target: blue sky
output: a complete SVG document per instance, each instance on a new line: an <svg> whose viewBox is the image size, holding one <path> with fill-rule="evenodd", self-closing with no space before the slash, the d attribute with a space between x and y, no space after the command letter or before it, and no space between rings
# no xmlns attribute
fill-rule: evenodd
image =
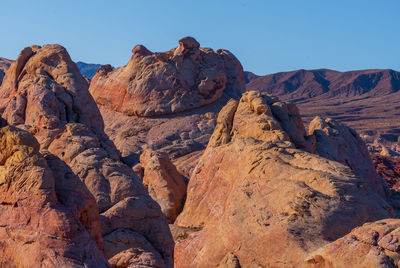
<svg viewBox="0 0 400 268"><path fill-rule="evenodd" d="M400 70L400 0L394 0L335 0L291 0L261 1L210 0L194 1L154 0L128 1L42 0L2 0L0 4L0 56L15 59L22 48L33 44L59 43L67 48L73 60L119 66L126 64L130 57L133 46L137 44L143 44L152 51L165 51L177 46L177 39L188 35L196 38L202 46L228 49L236 55L245 69L261 75L275 72L302 69L330 68L342 71L359 69L386 68Z"/></svg>

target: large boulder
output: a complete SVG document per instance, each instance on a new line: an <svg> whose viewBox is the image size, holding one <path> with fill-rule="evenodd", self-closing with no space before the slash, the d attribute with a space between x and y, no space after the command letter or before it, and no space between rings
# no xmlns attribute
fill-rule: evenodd
<svg viewBox="0 0 400 268"><path fill-rule="evenodd" d="M264 94L249 92L244 94L239 103L233 99L220 112L216 128L208 146L192 174L189 182L186 202L183 210L176 220L174 224L193 230L182 235L175 248L175 267L211 267L228 263L245 267L292 267L301 264L309 253L346 234L353 228L363 223L393 216L394 212L377 190L369 185L370 178L354 173L350 167L315 154L315 137L307 136L297 110L293 104L282 102L275 98Z"/></svg>
<svg viewBox="0 0 400 268"><path fill-rule="evenodd" d="M186 195L186 184L183 178L179 173L176 168L171 162L167 154L148 150L140 156L140 162L143 169L143 183L147 189L151 197L160 204L163 212L166 216L169 222L173 223L176 218L181 211L182 210Z"/></svg>
<svg viewBox="0 0 400 268"><path fill-rule="evenodd" d="M154 53L139 45L134 47L132 56L127 65L115 69L107 65L101 67L91 82L90 91L99 107L106 126L105 130L122 154L124 162L132 166L139 162L139 157L145 147L157 151L167 153L181 174L188 178L206 146L215 126L218 112L230 98L240 99L241 92L245 89L244 77L242 66L235 56L228 51L223 49L214 50L210 48L202 48L196 40L190 37L186 37L179 40L179 46L166 52Z"/></svg>
<svg viewBox="0 0 400 268"><path fill-rule="evenodd" d="M52 154L46 153L42 155L39 151L39 142L29 133L11 126L0 129L0 240L0 267L110 267L102 254L103 244L100 229L100 221L96 201L86 187L64 162Z"/></svg>
<svg viewBox="0 0 400 268"><path fill-rule="evenodd" d="M170 114L190 110L213 102L222 96L222 92L226 89L234 94L240 94L244 87L244 77L240 63L229 51L221 49L215 51L209 48L200 48L200 44L193 37L186 37L179 40L179 47L166 52L152 53L141 45L135 46L132 51L133 55L127 65L113 70L110 66L103 66L92 79L90 91L97 103L104 105L115 111L130 115L149 116Z"/></svg>
<svg viewBox="0 0 400 268"><path fill-rule="evenodd" d="M108 211L119 205L119 218L129 217L130 221L122 227L108 228L106 233L103 229L101 234L107 237L108 243L120 236L106 236L119 229L125 232L135 233L135 236L145 236L151 247L143 244L145 251L154 250L148 256L161 256L159 260L167 267L172 266L173 249L174 245L166 217L162 214L160 206L150 197L140 180L133 170L120 161L118 153L113 143L108 138L104 132L104 124L100 113L88 90L88 84L64 48L58 45L46 45L42 47L34 46L24 49L6 73L3 83L0 88L0 110L1 116L9 125L19 125L33 133L39 142L41 151L48 151L58 157L67 164L70 168L87 186L96 199L102 218L107 219ZM143 218L130 216L131 208L124 205L127 198L147 200L138 204L135 211L144 214ZM126 267L124 264L135 265L137 259L131 255L125 255L127 261L120 265L113 263L114 267ZM104 247L104 254L109 258L119 254L114 247ZM129 244L139 250L141 244ZM138 227L137 221L146 224ZM150 230L160 230L154 233ZM133 250L129 248L123 250Z"/></svg>

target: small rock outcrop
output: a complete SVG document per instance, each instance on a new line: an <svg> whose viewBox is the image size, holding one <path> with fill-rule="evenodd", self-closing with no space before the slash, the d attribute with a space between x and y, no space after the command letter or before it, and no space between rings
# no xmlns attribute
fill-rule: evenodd
<svg viewBox="0 0 400 268"><path fill-rule="evenodd" d="M163 115L181 112L194 109L211 103L220 98L225 89L237 95L244 89L244 79L241 65L229 51L220 49L216 51L208 48L201 48L198 42L193 37L186 37L179 40L179 47L166 52L152 53L141 45L135 46L132 51L133 55L127 65L113 70L109 66L101 68L99 72L94 76L89 90L97 103L107 106L109 109L129 115L148 116Z"/></svg>
<svg viewBox="0 0 400 268"><path fill-rule="evenodd" d="M12 126L8 126L0 129L0 249L0 267L110 267L101 252L103 248L97 204L94 198L86 187L64 162L50 153L39 154L39 143L30 133Z"/></svg>
<svg viewBox="0 0 400 268"><path fill-rule="evenodd" d="M113 144L104 133L104 125L100 112L88 90L88 83L81 75L76 65L71 59L65 49L59 45L46 45L42 47L36 46L25 48L7 71L3 82L0 88L0 115L10 125L17 125L32 132L39 142L41 152L47 151L56 156L69 166L72 173L79 177L94 196L97 202L101 216L102 225L106 224L108 228L102 228L102 235L109 245L115 239L114 243L120 243L120 237L113 232L121 232L134 233L134 237L144 240L143 249L137 248L140 244L135 243L127 244L123 247L116 247L104 246L104 253L114 267L127 267L126 265L137 265L136 261L142 262L143 258L123 253L132 250L129 245L146 252L147 260L152 256L161 256L157 261L167 267L172 267L173 249L174 245L166 217L162 214L160 206L150 197L140 180L133 170L120 161L118 152ZM121 225L109 225L109 217L114 217L126 221ZM124 257L124 262L115 256L121 253ZM131 213L139 213L135 218ZM117 248L125 251L117 252Z"/></svg>
<svg viewBox="0 0 400 268"><path fill-rule="evenodd" d="M176 168L171 162L167 154L153 151L146 150L140 157L140 162L143 169L143 183L152 198L160 205L163 212L166 216L169 222L172 224L182 209L186 195L186 184L183 178L179 173Z"/></svg>
<svg viewBox="0 0 400 268"><path fill-rule="evenodd" d="M376 222L368 223L356 228L345 236L325 246L313 253L305 260L304 267L372 267L397 267L400 263L400 219L385 219Z"/></svg>
<svg viewBox="0 0 400 268"><path fill-rule="evenodd" d="M243 267L294 267L302 264L308 254L348 233L353 228L368 221L373 221L394 216L393 209L380 194L379 189L370 186L370 178L357 174L348 166L315 154L317 149L315 136L307 135L296 108L292 103L280 102L277 98L254 92L246 92L239 102L232 100L221 111L218 117L216 129L204 153L190 178L185 205L174 224L196 231L181 237L185 238L177 242L175 249L175 267L210 267L229 262L239 263Z"/></svg>

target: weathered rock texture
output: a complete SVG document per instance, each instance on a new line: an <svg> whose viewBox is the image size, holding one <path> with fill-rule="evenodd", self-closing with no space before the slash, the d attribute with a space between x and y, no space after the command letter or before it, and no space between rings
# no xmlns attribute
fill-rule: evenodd
<svg viewBox="0 0 400 268"><path fill-rule="evenodd" d="M241 65L229 51L220 49L216 51L208 48L201 48L198 42L194 38L186 37L179 40L179 47L166 52L156 53L151 52L141 45L135 46L132 51L133 55L127 65L113 70L110 66L103 66L97 73L91 83L90 91L97 103L104 105L115 111L130 115L148 116L163 115L190 110L213 102L221 97L225 87L229 91L239 94L244 87L244 80Z"/></svg>
<svg viewBox="0 0 400 268"><path fill-rule="evenodd" d="M12 62L13 61L3 58L0 57L0 86L2 83L3 78L5 74L5 73L11 64Z"/></svg>
<svg viewBox="0 0 400 268"><path fill-rule="evenodd" d="M96 201L86 187L70 169L67 165L54 155L47 153L43 155L39 152L39 144L33 136L29 133L11 126L0 129L0 260L0 267L110 267L101 252L103 245L100 230L100 223Z"/></svg>
<svg viewBox="0 0 400 268"><path fill-rule="evenodd" d="M396 190L400 190L400 157L389 157L378 155L374 154L376 155L372 155L372 159L374 163L377 173L384 178L390 188Z"/></svg>
<svg viewBox="0 0 400 268"><path fill-rule="evenodd" d="M140 180L130 168L121 162L113 143L107 139L103 129L103 120L95 103L88 90L88 83L80 74L78 69L72 61L64 48L58 45L47 45L42 47L34 46L25 48L8 70L0 89L0 112L4 120L11 125L20 125L32 132L39 141L41 151L47 150L57 156L67 164L71 169L87 186L96 199L102 216L102 224L107 223L110 216L122 219L129 218L123 225L110 225L102 230L102 234L110 244L115 239L114 243L120 243L119 237L112 232L129 232L145 241L143 249L139 248L140 243L132 243L118 248L124 251L119 253L112 247L104 247L104 253L114 267L127 267L127 265L145 265L140 254L133 255L125 254L125 251L140 250L144 250L148 256L161 256L158 262L166 266L172 266L173 244L172 236L168 228L168 223L159 206L148 194ZM132 200L129 206L127 204L128 200ZM111 214L110 210L114 211L115 215ZM150 243L151 247L146 245Z"/></svg>
<svg viewBox="0 0 400 268"><path fill-rule="evenodd" d="M315 137L307 136L297 109L293 104L281 102L275 98L255 92L249 92L244 94L240 101L230 101L221 111L218 117L218 124L205 152L195 169L188 185L187 199L183 211L176 220L175 224L196 230L175 246L175 267L212 267L234 259L243 267L291 267L302 264L308 254L326 244L347 234L353 228L367 221L372 221L393 216L393 210L374 187L370 186L371 178L355 174L350 167L315 154Z"/></svg>
<svg viewBox="0 0 400 268"><path fill-rule="evenodd" d="M400 219L386 219L375 222L368 223L356 228L342 238L328 244L310 255L305 261L305 267L361 267L359 268L398 267L400 264Z"/></svg>
<svg viewBox="0 0 400 268"><path fill-rule="evenodd" d="M169 222L172 224L182 209L186 194L186 184L183 178L179 173L176 168L171 162L167 154L151 151L144 151L140 157L140 162L143 169L143 183L152 198L160 205L163 212L166 216Z"/></svg>
<svg viewBox="0 0 400 268"><path fill-rule="evenodd" d="M206 146L215 127L217 114L230 98L240 98L240 94L245 88L243 69L238 60L227 50L219 49L215 51L209 48L201 48L198 42L192 38L187 37L179 40L179 47L166 52L153 53L140 45L134 47L132 56L127 65L115 69L107 65L100 68L90 84L90 91L99 107L106 125L105 131L114 142L116 146L121 152L124 162L132 166L139 162L139 157L145 146L150 149L167 153L181 174L188 178Z"/></svg>
<svg viewBox="0 0 400 268"><path fill-rule="evenodd" d="M374 188L379 194L383 196L387 195L387 189L385 189L380 177L376 172L375 168L367 148L364 142L354 130L339 122L331 119L323 119L319 117L315 117L311 122L309 126L309 134L313 134L316 139L316 150L319 155L328 159L342 163L350 167L355 174L360 177L367 178L369 181L368 186Z"/></svg>

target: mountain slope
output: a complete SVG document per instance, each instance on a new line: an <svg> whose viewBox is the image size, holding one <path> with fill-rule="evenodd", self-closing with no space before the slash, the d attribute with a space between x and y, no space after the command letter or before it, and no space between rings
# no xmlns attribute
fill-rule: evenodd
<svg viewBox="0 0 400 268"><path fill-rule="evenodd" d="M315 114L340 120L363 134L365 139L371 142L375 140L383 144L397 142L400 134L400 121L398 117L400 113L400 73L393 70L365 70L341 72L325 69L316 70L299 70L288 72L284 72L262 76L258 76L252 73L246 72L246 89L260 91L280 96L281 99L295 102L299 107L303 117L306 122L310 121Z"/></svg>

